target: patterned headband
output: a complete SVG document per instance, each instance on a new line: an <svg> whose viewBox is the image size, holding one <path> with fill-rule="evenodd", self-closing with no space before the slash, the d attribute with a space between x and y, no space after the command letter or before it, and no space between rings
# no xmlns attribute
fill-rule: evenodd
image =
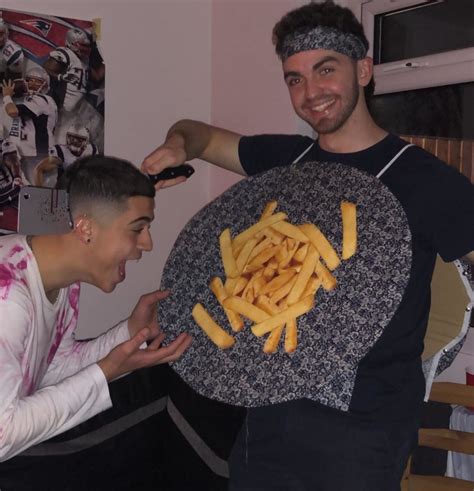
<svg viewBox="0 0 474 491"><path fill-rule="evenodd" d="M319 26L310 31L303 33L297 33L286 37L283 43L280 58L284 61L291 56L300 52L318 49L324 49L334 51L345 55L355 60L363 59L366 56L367 50L360 38L350 33L345 33L335 28Z"/></svg>

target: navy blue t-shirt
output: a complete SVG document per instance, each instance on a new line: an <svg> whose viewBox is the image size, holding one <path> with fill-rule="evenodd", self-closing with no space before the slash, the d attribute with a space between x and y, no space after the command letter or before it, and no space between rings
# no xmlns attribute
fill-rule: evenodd
<svg viewBox="0 0 474 491"><path fill-rule="evenodd" d="M424 379L421 367L421 356L430 306L430 283L437 253L446 261L452 261L474 250L474 188L467 178L432 155L418 147L411 147L405 151L381 177L381 181L388 187L401 204L406 213L412 236L412 267L409 281L402 301L395 315L375 345L359 365L349 413L362 418L391 421L414 417L419 413L424 393ZM242 137L239 146L239 157L245 172L250 176L274 167L289 165L315 141L307 137L284 135L262 135L250 137ZM373 146L360 152L340 154L327 152L320 148L317 141L304 156L302 161L336 162L355 167L375 176L407 143L394 135L389 135Z"/></svg>

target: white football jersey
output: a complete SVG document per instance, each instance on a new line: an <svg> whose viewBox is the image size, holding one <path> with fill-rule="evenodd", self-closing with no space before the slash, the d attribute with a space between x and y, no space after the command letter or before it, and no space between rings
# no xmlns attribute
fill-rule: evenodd
<svg viewBox="0 0 474 491"><path fill-rule="evenodd" d="M21 76L24 59L24 54L22 48L17 44L11 40L7 40L0 53L0 73L4 73L8 70L11 72L15 72L19 74L19 79Z"/></svg>
<svg viewBox="0 0 474 491"><path fill-rule="evenodd" d="M8 137L11 142L15 144L21 156L26 157L37 156L39 151L44 150L45 155L48 148L54 144L54 133L58 115L57 106L52 97L42 94L33 94L25 97L20 101L15 103L20 113L18 117L13 118Z"/></svg>
<svg viewBox="0 0 474 491"><path fill-rule="evenodd" d="M49 150L49 156L61 160L64 170L68 167L73 163L79 158L97 155L98 153L98 149L96 145L92 144L88 144L82 154L78 156L74 155L70 150L67 145L63 144L59 144L52 146Z"/></svg>
<svg viewBox="0 0 474 491"><path fill-rule="evenodd" d="M61 47L50 52L49 56L59 62L66 65L66 74L70 77L70 81L66 82L66 92L63 106L66 111L72 111L77 104L83 97L87 90L89 75L88 65L80 59L76 53L70 49L65 47Z"/></svg>

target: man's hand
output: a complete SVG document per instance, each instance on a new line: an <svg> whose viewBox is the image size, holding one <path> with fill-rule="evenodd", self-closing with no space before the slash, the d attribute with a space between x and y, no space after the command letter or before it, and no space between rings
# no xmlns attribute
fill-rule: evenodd
<svg viewBox="0 0 474 491"><path fill-rule="evenodd" d="M145 158L140 169L147 174L157 174L166 168L178 166L185 163L187 157L184 145L184 138L180 135L176 133L172 133L167 139L164 144L161 145ZM186 181L186 177L180 176L176 178L156 182L155 189L157 190L179 184Z"/></svg>
<svg viewBox="0 0 474 491"><path fill-rule="evenodd" d="M163 333L158 334L144 350L139 347L146 341L150 339L150 328L143 328L129 340L117 346L104 358L97 363L101 369L109 382L120 376L141 368L154 366L160 364L171 362L177 360L189 346L192 340L188 334L184 333L180 334L172 343L165 347L160 347L164 337Z"/></svg>
<svg viewBox="0 0 474 491"><path fill-rule="evenodd" d="M74 85L78 86L80 85L80 81L79 77L75 74L71 72L68 72L63 74L59 74L57 77L58 81L62 81Z"/></svg>
<svg viewBox="0 0 474 491"><path fill-rule="evenodd" d="M7 80L2 82L2 93L3 97L8 96L12 97L14 95L15 85L13 81L11 80Z"/></svg>
<svg viewBox="0 0 474 491"><path fill-rule="evenodd" d="M157 290L141 296L137 304L133 310L128 320L128 327L131 338L135 336L139 331L146 327L149 329L149 339L153 339L158 335L160 331L157 318L157 302L169 296L170 291L163 291Z"/></svg>

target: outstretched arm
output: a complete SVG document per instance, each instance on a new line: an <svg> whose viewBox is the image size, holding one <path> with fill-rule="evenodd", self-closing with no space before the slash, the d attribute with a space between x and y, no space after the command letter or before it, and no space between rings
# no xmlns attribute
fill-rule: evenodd
<svg viewBox="0 0 474 491"><path fill-rule="evenodd" d="M149 174L157 174L166 168L181 165L187 160L198 158L239 174L245 175L239 157L238 148L241 135L224 129L212 126L202 122L191 120L180 120L169 129L164 143L157 148L149 155L145 159L142 165L142 170ZM180 177L178 178L159 182L156 188L168 187L182 182L187 178Z"/></svg>
<svg viewBox="0 0 474 491"><path fill-rule="evenodd" d="M117 346L104 358L98 362L107 380L110 381L124 374L144 367L148 367L177 360L191 344L192 338L187 334L183 333L167 346L163 347L162 342L165 336L160 330L157 319L157 302L169 295L168 291L154 291L141 297L128 320L128 328L131 339ZM139 348L147 341L149 345L145 348Z"/></svg>

